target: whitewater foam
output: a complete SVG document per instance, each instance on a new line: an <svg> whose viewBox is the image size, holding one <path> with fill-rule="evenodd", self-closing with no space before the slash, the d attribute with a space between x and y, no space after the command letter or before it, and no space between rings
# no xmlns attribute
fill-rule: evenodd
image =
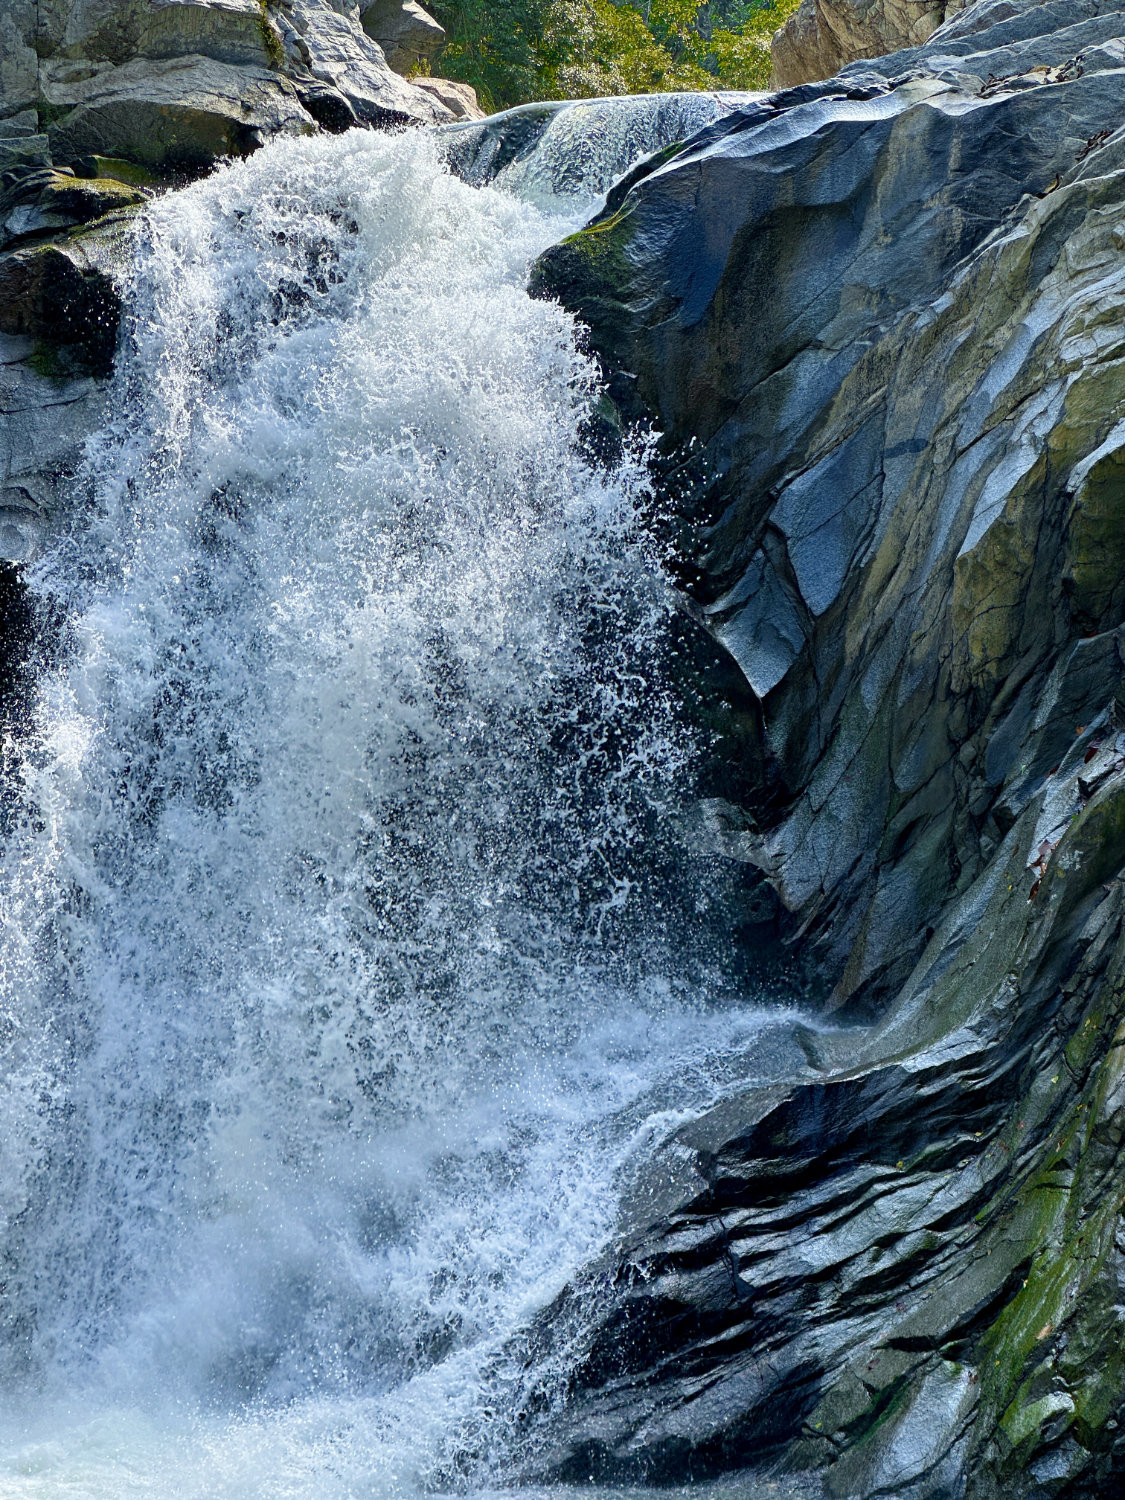
<svg viewBox="0 0 1125 1500"><path fill-rule="evenodd" d="M785 1015L741 1002L724 976L723 874L679 850L673 830L699 748L663 671L672 599L637 516L647 483L643 453L606 472L582 458L581 428L597 383L565 313L524 293L528 264L590 205L546 206L451 177L435 136L353 134L280 143L150 207L142 226L109 422L89 449L82 516L30 575L44 612L66 623L14 757L23 802L3 865L3 1341L0 1493L15 1496L378 1496L502 1481L515 1442L507 1419L520 1375L508 1344L612 1233L621 1176L661 1139L750 1074L788 1059Z"/></svg>

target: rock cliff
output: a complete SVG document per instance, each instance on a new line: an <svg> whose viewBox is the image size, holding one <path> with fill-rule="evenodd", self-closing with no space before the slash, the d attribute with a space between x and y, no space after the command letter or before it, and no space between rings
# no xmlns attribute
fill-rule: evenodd
<svg viewBox="0 0 1125 1500"><path fill-rule="evenodd" d="M785 87L831 77L852 61L874 57L924 43L939 25L964 8L967 0L805 0L774 37L771 46L774 87Z"/></svg>
<svg viewBox="0 0 1125 1500"><path fill-rule="evenodd" d="M534 281L584 318L620 408L665 433L665 494L679 507L688 606L737 660L759 706L756 748L742 747L743 795L706 811L714 843L761 869L783 900L786 938L815 955L841 1029L807 1035L808 1068L787 1087L745 1091L680 1136L636 1193L615 1250L542 1321L532 1360L571 1370L562 1393L528 1384L528 1474L568 1478L687 1480L759 1464L816 1477L817 1491L840 1497L1109 1495L1125 1474L1125 1082L1125 11L1111 0L985 0L949 20L926 44L749 106L633 174L592 224L541 260Z"/></svg>

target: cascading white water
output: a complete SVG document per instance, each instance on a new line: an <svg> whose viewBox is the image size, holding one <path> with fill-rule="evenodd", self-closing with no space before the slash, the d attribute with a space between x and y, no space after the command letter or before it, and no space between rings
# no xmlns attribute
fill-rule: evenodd
<svg viewBox="0 0 1125 1500"><path fill-rule="evenodd" d="M87 458L88 512L31 579L44 608L65 622L16 757L20 796L2 865L4 923L0 1495L377 1496L502 1481L509 1455L507 1342L612 1232L621 1171L762 1062L779 1013L741 1002L724 980L722 874L679 851L673 831L698 748L662 675L670 597L636 516L646 477L640 456L607 473L582 458L581 429L595 383L566 314L524 293L528 262L575 223L574 212L463 184L445 169L435 136L353 134L281 143L149 208L141 234L111 419Z"/></svg>
<svg viewBox="0 0 1125 1500"><path fill-rule="evenodd" d="M765 96L762 92L723 92L638 95L622 98L581 99L518 106L489 120L447 127L446 146L461 176L478 186L491 181L550 211L570 198L576 208L589 207L593 195L604 195L634 164L671 143L687 139L706 126Z"/></svg>

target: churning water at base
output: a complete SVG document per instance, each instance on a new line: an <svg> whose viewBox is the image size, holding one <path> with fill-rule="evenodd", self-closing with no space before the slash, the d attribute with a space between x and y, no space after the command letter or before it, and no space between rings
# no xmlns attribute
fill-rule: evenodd
<svg viewBox="0 0 1125 1500"><path fill-rule="evenodd" d="M353 134L283 143L151 206L141 238L110 422L90 449L84 521L38 565L33 586L62 636L39 685L32 726L7 752L20 788L3 866L0 1487L3 1497L377 1496L502 1483L517 1447L511 1419L523 1375L511 1340L612 1234L619 1182L656 1142L759 1066L779 1014L742 1003L730 982L722 872L682 852L674 833L699 748L665 679L670 597L636 516L646 485L640 457L606 473L582 458L581 430L595 384L566 315L524 293L529 260L573 225L566 214L451 177L433 136Z"/></svg>

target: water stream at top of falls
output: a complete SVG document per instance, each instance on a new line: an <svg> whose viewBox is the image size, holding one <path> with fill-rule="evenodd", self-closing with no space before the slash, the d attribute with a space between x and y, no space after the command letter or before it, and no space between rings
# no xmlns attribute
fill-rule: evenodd
<svg viewBox="0 0 1125 1500"><path fill-rule="evenodd" d="M6 748L18 805L9 810L2 879L0 1496L11 1497L380 1496L502 1483L513 1453L514 1337L611 1235L622 1179L667 1134L750 1076L789 1064L788 1013L741 983L730 946L723 867L682 850L675 833L701 747L666 676L671 596L637 514L647 492L643 454L607 472L582 457L581 429L596 383L566 314L524 292L530 260L582 220L591 199L468 185L449 173L434 133L286 140L150 206L141 226L108 422L88 447L80 518L28 574L42 613L60 623L22 734Z"/></svg>

